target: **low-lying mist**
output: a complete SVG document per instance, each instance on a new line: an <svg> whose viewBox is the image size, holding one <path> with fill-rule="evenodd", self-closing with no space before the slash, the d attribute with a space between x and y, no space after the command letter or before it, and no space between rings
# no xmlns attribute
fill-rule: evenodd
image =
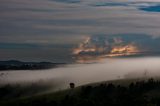
<svg viewBox="0 0 160 106"><path fill-rule="evenodd" d="M97 82L102 81L112 80L116 79L129 78L150 77L155 77L160 76L160 57L145 57L141 58L109 58L105 60L106 61L100 63L84 64L76 64L68 65L65 67L58 68L46 70L28 71L21 70L19 71L1 71L0 74L0 83L1 85L8 84L16 84L35 83L40 83L44 81L48 84L55 87L54 89L57 90L67 88L69 87L69 83L72 82L77 86L85 84Z"/></svg>

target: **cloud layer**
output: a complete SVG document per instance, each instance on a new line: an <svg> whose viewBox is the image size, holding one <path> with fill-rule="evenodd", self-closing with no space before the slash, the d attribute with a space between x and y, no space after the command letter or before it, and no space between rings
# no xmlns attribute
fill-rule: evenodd
<svg viewBox="0 0 160 106"><path fill-rule="evenodd" d="M151 36L151 38L155 38L160 37L160 21L159 19L160 13L156 12L160 4L160 0L96 0L36 0L0 0L0 13L1 11L0 20L0 58L5 59L15 58L32 60L33 58L36 60L49 60L54 61L54 59L61 61L71 59L71 51L73 47L74 47L82 41L84 37L92 36L107 35L113 35L118 34L122 35L127 33L131 36L136 36L133 34L146 35ZM62 55L65 51L66 55ZM34 55L40 53L42 55Z"/></svg>

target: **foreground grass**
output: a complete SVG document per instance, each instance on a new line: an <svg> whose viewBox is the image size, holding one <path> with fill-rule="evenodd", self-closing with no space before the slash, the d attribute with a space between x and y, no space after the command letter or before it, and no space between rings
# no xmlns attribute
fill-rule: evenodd
<svg viewBox="0 0 160 106"><path fill-rule="evenodd" d="M0 106L84 106L134 106L160 106L160 81L156 79L157 80L151 79L146 80L138 79L132 79L128 80L121 80L105 82L91 84L79 87L74 89L70 89L53 93L28 97L15 98L2 100L0 102Z"/></svg>

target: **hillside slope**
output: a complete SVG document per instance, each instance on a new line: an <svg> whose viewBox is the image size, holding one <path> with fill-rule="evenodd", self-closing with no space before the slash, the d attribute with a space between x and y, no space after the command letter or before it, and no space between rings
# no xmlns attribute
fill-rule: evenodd
<svg viewBox="0 0 160 106"><path fill-rule="evenodd" d="M99 106L159 106L160 104L160 80L149 79L147 80L135 81L134 79L131 83L131 79L128 84L127 81L124 80L116 82L105 82L94 84L87 85L75 88L48 94L39 95L30 97L20 98L9 100L1 100L0 105L3 106L45 106L43 105L50 106ZM117 83L120 82L119 84Z"/></svg>

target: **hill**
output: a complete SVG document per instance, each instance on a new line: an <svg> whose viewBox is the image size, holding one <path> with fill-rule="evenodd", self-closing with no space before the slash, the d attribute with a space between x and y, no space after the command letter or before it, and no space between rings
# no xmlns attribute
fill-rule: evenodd
<svg viewBox="0 0 160 106"><path fill-rule="evenodd" d="M144 80L131 80L130 79L128 83L125 82L128 80L116 81L104 82L95 84L91 84L83 86L78 87L73 89L70 89L53 93L46 94L27 97L16 98L9 100L2 100L0 103L1 106L45 106L43 105L50 106L160 106L160 82L159 80L155 80L151 78L152 79Z"/></svg>
<svg viewBox="0 0 160 106"><path fill-rule="evenodd" d="M6 61L0 61L0 71L3 70L33 70L44 69L48 69L52 68L57 67L60 65L64 65L66 63L59 63L45 62L24 62L16 60L10 60Z"/></svg>

